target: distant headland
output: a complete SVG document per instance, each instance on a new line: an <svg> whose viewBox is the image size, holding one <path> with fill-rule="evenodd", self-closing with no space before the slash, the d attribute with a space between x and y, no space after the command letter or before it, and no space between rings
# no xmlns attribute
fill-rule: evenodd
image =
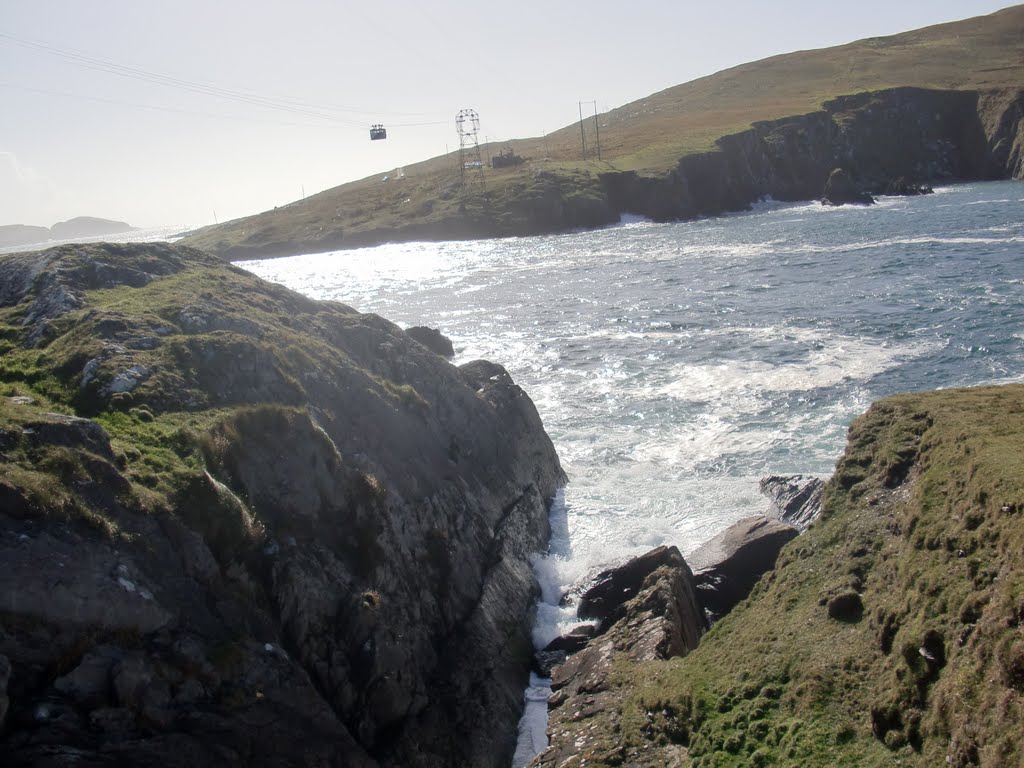
<svg viewBox="0 0 1024 768"><path fill-rule="evenodd" d="M0 247L11 247L46 242L52 240L64 240L124 233L138 229L124 222L86 216L81 216L46 227L17 224L11 225L0 225Z"/></svg>
<svg viewBox="0 0 1024 768"><path fill-rule="evenodd" d="M401 175L386 170L265 212L188 233L182 242L228 260L264 258L369 246L389 242L537 235L610 225L626 213L666 222L744 210L763 197L789 202L821 199L830 173L841 167L858 196L893 194L891 190L968 181L1024 178L1024 4L988 15L828 48L784 54L734 67L648 96L542 136L481 146L490 163L452 153L404 166Z"/></svg>

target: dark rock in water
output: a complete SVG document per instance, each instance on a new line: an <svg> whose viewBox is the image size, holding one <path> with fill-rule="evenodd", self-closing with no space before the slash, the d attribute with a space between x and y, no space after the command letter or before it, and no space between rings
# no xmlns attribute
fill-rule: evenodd
<svg viewBox="0 0 1024 768"><path fill-rule="evenodd" d="M593 625L585 624L577 627L567 634L559 636L550 642L543 650L546 651L564 651L568 653L573 653L579 650L587 644L597 633L597 629Z"/></svg>
<svg viewBox="0 0 1024 768"><path fill-rule="evenodd" d="M933 194L934 189L926 184L913 182L904 177L900 177L896 179L890 179L886 184L881 194L889 196L916 196L920 195Z"/></svg>
<svg viewBox="0 0 1024 768"><path fill-rule="evenodd" d="M537 589L528 559L548 538L548 501L565 478L533 403L502 366L480 360L455 368L383 318L301 296L191 249L161 244L96 244L5 256L0 276L0 306L9 313L9 354L24 361L69 415L48 412L30 393L5 401L0 426L0 719L6 713L1 765L266 766L355 766L364 768L504 767L511 760L532 654L530 615ZM118 309L94 305L98 288L120 290Z"/></svg>
<svg viewBox="0 0 1024 768"><path fill-rule="evenodd" d="M534 654L534 671L542 677L551 677L552 670L572 654L587 646L597 633L597 627L591 624L584 624L563 635L560 635Z"/></svg>
<svg viewBox="0 0 1024 768"><path fill-rule="evenodd" d="M603 625L607 625L607 619L626 602L638 594L645 580L654 570L663 565L677 565L683 559L677 548L669 546L660 546L621 565L599 573L594 582L580 597L576 614L582 619L600 619Z"/></svg>
<svg viewBox="0 0 1024 768"><path fill-rule="evenodd" d="M544 677L550 677L553 667L564 662L570 655L584 648L587 644L597 633L597 627L589 624L584 624L575 628L570 632L554 639L541 650L535 653L534 671Z"/></svg>
<svg viewBox="0 0 1024 768"><path fill-rule="evenodd" d="M827 611L830 618L840 621L849 622L859 621L863 613L863 603L860 594L852 590L846 590L830 598L827 602Z"/></svg>
<svg viewBox="0 0 1024 768"><path fill-rule="evenodd" d="M766 514L796 527L801 531L805 530L820 513L824 483L820 478L793 475L789 476L771 476L763 478L759 483L760 491L771 499L771 505Z"/></svg>
<svg viewBox="0 0 1024 768"><path fill-rule="evenodd" d="M839 206L848 204L871 205L875 203L874 198L859 187L850 175L843 168L835 168L830 174L825 185L823 197L821 202L826 205Z"/></svg>
<svg viewBox="0 0 1024 768"><path fill-rule="evenodd" d="M742 519L703 545L690 555L699 600L703 608L715 619L722 617L748 595L762 575L773 567L782 547L799 534L794 526L761 516Z"/></svg>
<svg viewBox="0 0 1024 768"><path fill-rule="evenodd" d="M558 766L580 751L581 741L601 738L580 725L596 714L619 705L618 694L610 679L618 657L625 657L637 661L648 661L683 656L695 648L708 625L695 597L691 571L675 547L661 547L634 560L617 570L630 575L627 581L631 586L634 574L642 571L644 575L638 588L615 608L615 616L606 629L552 671L552 695L549 701L549 733L553 745L536 758L531 765Z"/></svg>
<svg viewBox="0 0 1024 768"><path fill-rule="evenodd" d="M439 330L424 326L414 326L407 329L406 333L415 340L432 351L441 356L446 358L450 358L454 357L454 348L451 340L441 334Z"/></svg>

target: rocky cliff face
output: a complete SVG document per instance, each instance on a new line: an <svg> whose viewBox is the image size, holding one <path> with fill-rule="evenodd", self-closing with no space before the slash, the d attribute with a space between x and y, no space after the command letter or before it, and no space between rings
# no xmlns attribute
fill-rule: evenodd
<svg viewBox="0 0 1024 768"><path fill-rule="evenodd" d="M311 301L190 249L159 244L70 246L4 258L0 275L0 562L0 755L5 765L193 765L499 766L510 758L531 652L529 617L535 587L527 558L547 541L547 502L565 478L531 401L500 366L481 361L455 368L384 319L338 304Z"/></svg>
<svg viewBox="0 0 1024 768"><path fill-rule="evenodd" d="M911 88L896 89L840 97L826 103L820 112L756 124L749 130L719 139L717 151L684 157L673 172L664 177L642 177L635 173L610 173L601 175L613 208L666 221L740 210L767 196L782 201L819 199L831 171L841 166L869 193L882 194L892 179L938 182L1024 178L1024 91L939 91Z"/></svg>

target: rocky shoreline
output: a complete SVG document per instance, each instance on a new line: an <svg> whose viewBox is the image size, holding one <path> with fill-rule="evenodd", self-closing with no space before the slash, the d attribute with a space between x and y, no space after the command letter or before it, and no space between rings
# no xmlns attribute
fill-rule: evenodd
<svg viewBox="0 0 1024 768"><path fill-rule="evenodd" d="M696 648L709 628L749 594L762 575L772 569L783 546L808 527L820 513L823 482L818 478L772 476L761 481L762 492L772 500L766 513L741 519L685 559L675 546L662 546L599 574L578 594L577 617L594 622L555 640L537 654L541 670L551 677L548 736L552 744L530 763L537 768L562 765L580 759L604 736L585 727L588 720L599 713L616 709L619 695L612 682L620 656L631 663L660 661L684 656Z"/></svg>

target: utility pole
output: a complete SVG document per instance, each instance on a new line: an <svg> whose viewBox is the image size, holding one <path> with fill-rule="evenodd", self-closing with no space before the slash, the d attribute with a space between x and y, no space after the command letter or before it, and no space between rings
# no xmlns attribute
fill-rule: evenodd
<svg viewBox="0 0 1024 768"><path fill-rule="evenodd" d="M600 133L596 99L591 101L578 101L579 109L581 136L581 141L583 152L583 160L586 161L586 144L584 123L582 111L582 103L593 104L597 152L597 160L601 161L600 138Z"/></svg>
<svg viewBox="0 0 1024 768"><path fill-rule="evenodd" d="M460 183L464 200L468 197L482 197L484 192L484 180L483 163L478 140L479 124L479 114L473 109L463 109L456 116L456 126L460 141L459 155L460 177ZM470 173L467 177L467 168Z"/></svg>
<svg viewBox="0 0 1024 768"><path fill-rule="evenodd" d="M584 125L582 111L582 101L578 102L579 110L580 122L581 136L582 158L585 163L586 160L586 146Z"/></svg>
<svg viewBox="0 0 1024 768"><path fill-rule="evenodd" d="M594 119L596 139L597 149L597 160L601 161L600 140L599 125L596 100L590 101L580 101L580 116L581 136L583 136L584 148L584 162L586 159L584 123L582 113L582 103L592 104L594 111Z"/></svg>

